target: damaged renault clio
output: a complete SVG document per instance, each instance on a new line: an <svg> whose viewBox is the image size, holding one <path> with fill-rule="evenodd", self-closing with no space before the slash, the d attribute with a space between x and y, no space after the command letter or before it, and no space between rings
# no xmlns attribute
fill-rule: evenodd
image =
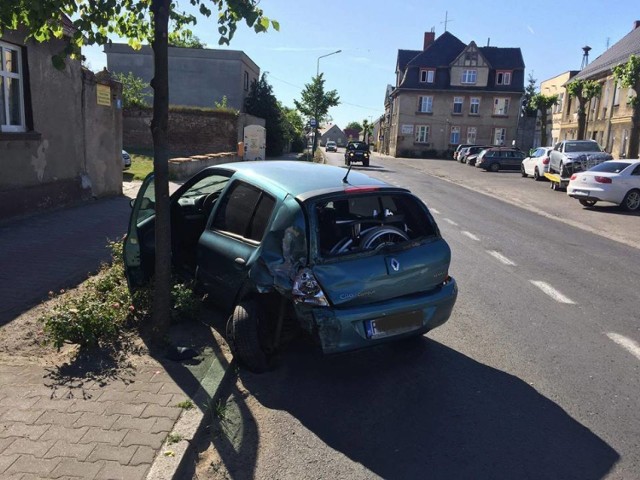
<svg viewBox="0 0 640 480"><path fill-rule="evenodd" d="M427 206L408 190L390 185L361 173L333 166L291 161L229 163L204 169L185 183L171 196L172 262L175 273L194 279L216 304L229 313L225 335L234 356L247 368L258 373L268 370L285 333L292 326L309 334L325 354L348 351L423 334L448 321L457 297L457 284L449 274L451 252ZM141 286L153 276L155 220L153 182L151 175L145 181L134 203L124 250L127 277L131 288Z"/></svg>

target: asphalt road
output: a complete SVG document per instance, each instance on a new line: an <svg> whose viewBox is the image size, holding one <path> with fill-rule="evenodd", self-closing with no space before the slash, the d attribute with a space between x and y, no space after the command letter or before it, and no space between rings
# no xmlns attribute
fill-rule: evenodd
<svg viewBox="0 0 640 480"><path fill-rule="evenodd" d="M450 322L416 341L327 358L311 355L304 344L294 344L285 351L276 370L261 376L243 372L223 396L228 409L214 442L220 456L213 478L345 478L561 479L640 478L640 313L638 305L640 252L628 231L639 227L640 216L621 216L610 209L599 214L624 220L619 226L591 229L602 220L584 222L580 207L570 223L548 212L568 208L546 199L541 212L526 192L545 187L514 174L492 177L454 162L391 159L373 156L368 173L411 190L428 204L453 252L451 271L461 290ZM509 182L520 182L526 189L515 187L516 200L504 201L494 197L496 177L509 189ZM341 152L329 155L329 163L342 164ZM561 203L567 197L551 191Z"/></svg>

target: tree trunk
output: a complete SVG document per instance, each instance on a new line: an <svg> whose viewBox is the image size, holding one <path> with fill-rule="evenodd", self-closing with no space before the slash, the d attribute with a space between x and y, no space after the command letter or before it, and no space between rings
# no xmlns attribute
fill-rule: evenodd
<svg viewBox="0 0 640 480"><path fill-rule="evenodd" d="M152 335L154 341L161 340L167 331L170 323L171 294L171 227L168 180L168 159L169 155L168 136L169 83L168 78L168 27L170 0L152 0L151 9L153 14L154 38L152 45L154 53L154 77L150 83L154 91L153 116L151 127L154 149L155 197L156 201L155 236L155 276L153 300Z"/></svg>
<svg viewBox="0 0 640 480"><path fill-rule="evenodd" d="M579 106L577 114L578 116L578 125L577 140L584 140L585 136L586 124L586 101L581 101L579 98Z"/></svg>

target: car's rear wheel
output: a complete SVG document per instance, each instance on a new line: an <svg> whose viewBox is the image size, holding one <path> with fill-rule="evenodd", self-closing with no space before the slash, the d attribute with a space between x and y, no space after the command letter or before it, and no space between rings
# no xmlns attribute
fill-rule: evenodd
<svg viewBox="0 0 640 480"><path fill-rule="evenodd" d="M634 189L628 192L625 196L621 205L624 210L634 212L640 210L640 190Z"/></svg>
<svg viewBox="0 0 640 480"><path fill-rule="evenodd" d="M227 341L234 356L248 369L256 373L266 372L271 366L271 355L267 347L268 341L267 336L266 321L259 310L256 301L246 300L236 306L228 320L226 329Z"/></svg>
<svg viewBox="0 0 640 480"><path fill-rule="evenodd" d="M544 178L540 176L540 174L538 168L536 167L534 171L534 175L533 177L535 181L540 181Z"/></svg>
<svg viewBox="0 0 640 480"><path fill-rule="evenodd" d="M498 163L492 163L489 168L491 172L498 172L500 169L500 164Z"/></svg>
<svg viewBox="0 0 640 480"><path fill-rule="evenodd" d="M582 206L589 207L593 207L597 202L596 200L580 199L579 198L579 202Z"/></svg>

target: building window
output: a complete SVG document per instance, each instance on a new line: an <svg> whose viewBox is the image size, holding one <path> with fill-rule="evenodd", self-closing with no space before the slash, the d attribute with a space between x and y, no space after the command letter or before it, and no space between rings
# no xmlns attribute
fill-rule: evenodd
<svg viewBox="0 0 640 480"><path fill-rule="evenodd" d="M419 98L419 112L426 113L432 113L433 97L431 96L422 96L420 97Z"/></svg>
<svg viewBox="0 0 640 480"><path fill-rule="evenodd" d="M24 74L22 70L22 63L21 48L4 42L0 42L0 131L5 132L22 132L26 131L26 127L24 109Z"/></svg>
<svg viewBox="0 0 640 480"><path fill-rule="evenodd" d="M469 113L473 115L479 115L480 98L476 97L472 97L470 100L470 111Z"/></svg>
<svg viewBox="0 0 640 480"><path fill-rule="evenodd" d="M420 81L423 83L434 83L435 74L435 70L431 69L424 69L420 70Z"/></svg>
<svg viewBox="0 0 640 480"><path fill-rule="evenodd" d="M247 91L249 90L249 73L245 71L244 74L244 90Z"/></svg>
<svg viewBox="0 0 640 480"><path fill-rule="evenodd" d="M450 144L455 145L459 144L460 142L460 127L458 126L452 126L450 132Z"/></svg>
<svg viewBox="0 0 640 480"><path fill-rule="evenodd" d="M418 143L428 143L429 131L430 130L429 126L425 125L416 125L415 130L416 134L415 135L415 142Z"/></svg>
<svg viewBox="0 0 640 480"><path fill-rule="evenodd" d="M563 102L564 93L562 92L558 94L558 99L556 104L554 108L554 113L560 113L562 112Z"/></svg>
<svg viewBox="0 0 640 480"><path fill-rule="evenodd" d="M466 143L470 144L474 144L476 143L477 133L477 128L475 127L468 127L467 130L467 139Z"/></svg>
<svg viewBox="0 0 640 480"><path fill-rule="evenodd" d="M505 144L506 136L506 129L504 128L495 128L494 131L494 145L503 145Z"/></svg>
<svg viewBox="0 0 640 480"><path fill-rule="evenodd" d="M453 113L456 114L462 114L463 102L463 97L454 97L453 102Z"/></svg>
<svg viewBox="0 0 640 480"><path fill-rule="evenodd" d="M617 106L619 105L620 97L621 87L620 83L617 83L614 91L613 102L613 106Z"/></svg>
<svg viewBox="0 0 640 480"><path fill-rule="evenodd" d="M477 70L473 69L474 70L468 69L470 70L464 70L462 74L461 81L461 83L466 84L474 84L476 83L477 75Z"/></svg>
<svg viewBox="0 0 640 480"><path fill-rule="evenodd" d="M493 114L495 115L506 116L508 113L509 103L509 99L507 98L495 98L494 101L494 107Z"/></svg>
<svg viewBox="0 0 640 480"><path fill-rule="evenodd" d="M511 71L498 71L496 74L496 84L499 85L510 85L511 83Z"/></svg>

